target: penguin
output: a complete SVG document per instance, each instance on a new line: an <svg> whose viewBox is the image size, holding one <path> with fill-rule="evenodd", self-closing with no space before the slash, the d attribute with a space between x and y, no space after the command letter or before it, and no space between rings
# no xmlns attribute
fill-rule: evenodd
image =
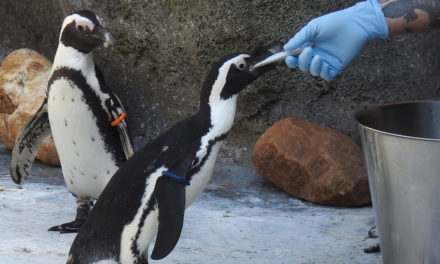
<svg viewBox="0 0 440 264"><path fill-rule="evenodd" d="M10 172L12 180L18 184L23 184L30 170L39 146L42 140L51 133L59 156L63 175L68 189L76 199L77 207L76 217L74 221L52 227L48 231L77 232L86 220L93 202L98 198L107 183L120 166L133 154L133 148L127 132L125 117L125 111L119 99L106 84L102 74L93 61L92 51L99 46L108 47L114 44L114 40L111 34L103 27L101 19L91 11L84 10L68 15L63 21L57 50L46 90L46 98L37 112L21 129L15 143L12 153Z"/></svg>
<svg viewBox="0 0 440 264"><path fill-rule="evenodd" d="M252 70L252 65L272 54L268 48L260 49L252 53L238 53L226 56L213 66L206 79L201 90L199 110L196 114L177 123L154 140L140 148L114 175L96 203L83 227L77 235L71 247L67 263L73 264L99 263L103 261L125 264L130 263L148 263L148 246L155 237L155 243L151 255L151 259L162 259L172 251L179 239L183 223L185 209L196 199L206 186L212 174L217 155L233 124L239 92L259 76L273 68L270 64Z"/></svg>

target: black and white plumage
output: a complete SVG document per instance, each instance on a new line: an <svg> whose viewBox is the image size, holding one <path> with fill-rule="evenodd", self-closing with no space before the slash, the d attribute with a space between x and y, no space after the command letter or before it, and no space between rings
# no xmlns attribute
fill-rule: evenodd
<svg viewBox="0 0 440 264"><path fill-rule="evenodd" d="M99 263L104 260L108 263L148 263L148 250L150 242L156 237L155 245L150 258L161 259L168 255L175 246L179 238L183 224L184 211L201 193L211 177L217 155L232 126L235 114L238 94L243 88L272 67L266 66L250 71L250 66L272 54L265 48L253 54L243 53L229 55L213 66L202 88L199 111L194 115L178 123L154 140L137 151L114 175L94 207L87 221L78 234L72 245L67 263L72 264Z"/></svg>
<svg viewBox="0 0 440 264"><path fill-rule="evenodd" d="M111 123L125 112L120 101L107 86L100 71L93 61L92 52L96 47L102 46L107 47L113 44L114 40L110 33L104 29L98 16L89 11L80 11L66 17L63 22L58 46L47 87L46 97L41 107L31 119L21 130L12 153L11 166L11 177L17 184L23 184L29 172L41 141L51 132L53 136L56 148L60 159L63 175L68 188L77 200L77 216L75 221L51 228L52 231L73 232L77 231L89 213L91 201L98 198L107 183L116 171L133 153L133 149L127 133L125 120L113 127Z"/></svg>

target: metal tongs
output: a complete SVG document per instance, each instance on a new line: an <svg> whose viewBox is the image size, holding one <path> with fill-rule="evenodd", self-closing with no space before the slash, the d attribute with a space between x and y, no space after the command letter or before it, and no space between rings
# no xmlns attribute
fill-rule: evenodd
<svg viewBox="0 0 440 264"><path fill-rule="evenodd" d="M296 56L300 54L306 47L302 47L304 48L300 48L290 51L284 51L278 52L257 63L253 65L251 70L260 67L273 63L283 60L288 56L291 55Z"/></svg>

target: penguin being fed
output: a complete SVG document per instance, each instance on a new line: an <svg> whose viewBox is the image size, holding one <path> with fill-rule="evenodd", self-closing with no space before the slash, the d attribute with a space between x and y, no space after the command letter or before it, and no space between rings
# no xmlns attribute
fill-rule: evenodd
<svg viewBox="0 0 440 264"><path fill-rule="evenodd" d="M119 99L106 84L100 71L93 61L92 51L98 47L110 47L114 42L112 35L103 27L101 19L91 11L83 10L69 15L64 19L60 33L59 42L47 87L45 100L37 112L20 131L12 152L10 172L12 180L18 184L23 184L30 170L41 141L52 132L53 139L59 156L63 174L67 187L76 199L77 207L76 217L74 221L52 227L48 231L77 232L85 221L89 213L93 200L97 199L110 179L117 170L134 152L128 135L124 118L125 112Z"/></svg>
<svg viewBox="0 0 440 264"><path fill-rule="evenodd" d="M166 257L176 245L183 225L184 211L201 193L211 177L219 149L226 138L232 126L236 110L237 99L239 92L259 76L273 68L271 64L254 69L252 65L272 54L269 49L257 49L254 53L239 53L226 56L213 66L204 83L201 92L199 109L196 114L179 122L157 138L140 149L118 170L108 184L91 212L89 217L72 244L67 263L72 264L102 263L98 261L109 261L113 263L148 263L148 250L150 242L156 237L151 256L152 260Z"/></svg>

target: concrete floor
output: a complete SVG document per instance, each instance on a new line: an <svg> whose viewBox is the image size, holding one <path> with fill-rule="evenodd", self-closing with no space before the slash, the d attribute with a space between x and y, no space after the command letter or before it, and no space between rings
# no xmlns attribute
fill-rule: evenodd
<svg viewBox="0 0 440 264"><path fill-rule="evenodd" d="M374 223L374 214L371 207L355 208L340 208L317 206L288 196L263 179L251 169L222 164L217 164L213 178L205 191L191 207L186 211L183 231L177 246L169 256L159 261L149 261L154 263L254 264L258 263L291 264L377 264L382 263L380 253L364 254L362 250L378 241L366 238L368 230ZM46 264L65 263L74 234L60 234L46 231L50 226L73 220L75 209L74 200L65 187L60 169L36 163L27 182L22 186L17 186L10 180L9 171L10 152L0 145L0 263L29 264Z"/></svg>

